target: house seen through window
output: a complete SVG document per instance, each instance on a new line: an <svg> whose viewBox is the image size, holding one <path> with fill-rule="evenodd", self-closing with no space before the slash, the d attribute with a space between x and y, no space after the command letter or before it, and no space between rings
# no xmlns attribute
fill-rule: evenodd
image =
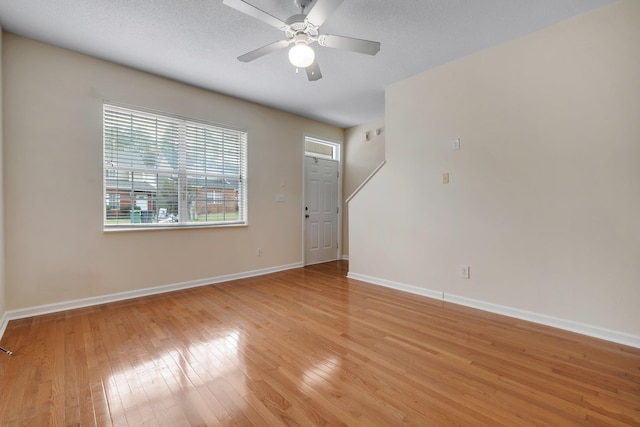
<svg viewBox="0 0 640 427"><path fill-rule="evenodd" d="M247 136L245 132L208 123L113 105L105 104L103 109L104 131L104 228L163 227L234 224L246 224L246 154Z"/></svg>

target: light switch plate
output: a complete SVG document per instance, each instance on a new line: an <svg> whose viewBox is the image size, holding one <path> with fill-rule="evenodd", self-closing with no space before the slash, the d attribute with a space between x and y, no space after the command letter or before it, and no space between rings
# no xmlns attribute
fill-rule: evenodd
<svg viewBox="0 0 640 427"><path fill-rule="evenodd" d="M469 279L470 275L470 267L467 265L459 265L458 270L458 274L460 278Z"/></svg>

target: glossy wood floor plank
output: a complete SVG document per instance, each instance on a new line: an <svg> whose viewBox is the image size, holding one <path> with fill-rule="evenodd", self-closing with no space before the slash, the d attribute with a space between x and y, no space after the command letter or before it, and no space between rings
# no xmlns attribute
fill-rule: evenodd
<svg viewBox="0 0 640 427"><path fill-rule="evenodd" d="M534 425L640 425L640 350L347 279L347 262L334 262L275 274L10 322L0 345L15 351L13 356L0 355L0 426L201 426L330 425L334 426L467 425L505 426Z"/></svg>

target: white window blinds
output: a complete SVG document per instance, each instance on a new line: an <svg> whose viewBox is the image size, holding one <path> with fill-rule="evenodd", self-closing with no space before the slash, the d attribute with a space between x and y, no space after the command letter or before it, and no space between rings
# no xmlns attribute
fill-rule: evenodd
<svg viewBox="0 0 640 427"><path fill-rule="evenodd" d="M128 227L234 224L246 224L246 156L247 136L245 132L197 121L106 104L103 109L104 149L104 172L105 228L119 228ZM113 203L117 198L119 203Z"/></svg>

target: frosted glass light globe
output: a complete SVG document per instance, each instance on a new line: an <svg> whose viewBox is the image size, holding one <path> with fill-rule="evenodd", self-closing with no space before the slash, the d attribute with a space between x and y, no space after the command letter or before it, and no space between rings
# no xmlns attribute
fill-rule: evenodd
<svg viewBox="0 0 640 427"><path fill-rule="evenodd" d="M292 64L293 65L298 68L305 68L309 66L313 63L315 58L315 54L312 48L305 43L301 42L302 43L296 43L289 51L289 59Z"/></svg>

